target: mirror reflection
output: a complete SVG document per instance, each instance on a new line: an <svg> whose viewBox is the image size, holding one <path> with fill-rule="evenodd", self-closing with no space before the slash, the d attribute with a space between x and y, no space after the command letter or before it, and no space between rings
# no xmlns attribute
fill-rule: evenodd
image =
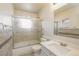
<svg viewBox="0 0 79 59"><path fill-rule="evenodd" d="M78 17L79 13L79 10L78 12L79 8L79 4L71 3L70 3L66 5L57 9L56 11L55 9L55 14L54 27L54 32L56 35L60 35L70 37L79 38L78 35L79 37L79 15Z"/></svg>

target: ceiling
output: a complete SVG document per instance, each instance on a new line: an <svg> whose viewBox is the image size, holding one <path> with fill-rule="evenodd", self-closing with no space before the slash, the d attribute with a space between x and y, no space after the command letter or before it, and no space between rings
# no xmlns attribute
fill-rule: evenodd
<svg viewBox="0 0 79 59"><path fill-rule="evenodd" d="M36 12L34 13L38 12L43 8L49 4L46 3L15 3L14 6L15 9L18 9L30 12Z"/></svg>
<svg viewBox="0 0 79 59"><path fill-rule="evenodd" d="M71 8L79 6L79 4L75 3L65 3L63 4L59 4L56 6L55 7L55 13L58 13L68 9Z"/></svg>

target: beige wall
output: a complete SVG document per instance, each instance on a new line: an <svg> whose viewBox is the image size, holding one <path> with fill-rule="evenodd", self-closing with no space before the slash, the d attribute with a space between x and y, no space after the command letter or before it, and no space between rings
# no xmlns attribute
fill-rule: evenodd
<svg viewBox="0 0 79 59"><path fill-rule="evenodd" d="M14 9L14 15L17 16L29 16L34 17L38 17L38 14L25 11L20 10L18 9Z"/></svg>
<svg viewBox="0 0 79 59"><path fill-rule="evenodd" d="M49 39L50 38L53 36L53 20L54 16L53 15L53 11L50 5L47 6L41 10L39 14L40 18L42 21L42 27L43 35L44 37Z"/></svg>
<svg viewBox="0 0 79 59"><path fill-rule="evenodd" d="M9 3L0 3L0 14L3 15L13 15L13 5Z"/></svg>
<svg viewBox="0 0 79 59"><path fill-rule="evenodd" d="M73 28L74 27L79 28L79 7L77 6L73 7L72 7L64 10L55 14L55 21L61 21L66 18L69 18L71 22Z"/></svg>

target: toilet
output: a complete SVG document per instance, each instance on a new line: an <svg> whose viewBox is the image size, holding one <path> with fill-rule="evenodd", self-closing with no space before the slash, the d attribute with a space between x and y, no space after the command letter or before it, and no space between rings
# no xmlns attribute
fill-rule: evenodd
<svg viewBox="0 0 79 59"><path fill-rule="evenodd" d="M37 45L32 45L32 49L34 56L40 56L41 50L41 45L39 44L35 44ZM39 39L41 40L41 42L47 41L47 39L43 38Z"/></svg>
<svg viewBox="0 0 79 59"><path fill-rule="evenodd" d="M39 56L41 51L41 45L39 44L35 44L37 45L33 45L32 48L32 49L34 56Z"/></svg>

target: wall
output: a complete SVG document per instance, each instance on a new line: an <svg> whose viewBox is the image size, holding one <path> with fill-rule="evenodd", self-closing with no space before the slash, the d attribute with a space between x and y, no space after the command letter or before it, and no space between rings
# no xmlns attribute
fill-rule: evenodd
<svg viewBox="0 0 79 59"><path fill-rule="evenodd" d="M20 10L18 9L14 9L14 16L27 16L34 17L38 17L38 14L25 11Z"/></svg>
<svg viewBox="0 0 79 59"><path fill-rule="evenodd" d="M0 3L0 14L3 15L13 15L13 5L9 3Z"/></svg>
<svg viewBox="0 0 79 59"><path fill-rule="evenodd" d="M55 14L55 21L61 21L66 18L69 18L71 23L71 27L79 28L79 6L75 6L75 7L68 8L62 11Z"/></svg>
<svg viewBox="0 0 79 59"><path fill-rule="evenodd" d="M42 21L42 27L43 37L48 39L52 39L53 35L53 17L54 19L53 13L54 15L52 7L49 3L48 6L47 6L41 10L39 14L40 18Z"/></svg>

